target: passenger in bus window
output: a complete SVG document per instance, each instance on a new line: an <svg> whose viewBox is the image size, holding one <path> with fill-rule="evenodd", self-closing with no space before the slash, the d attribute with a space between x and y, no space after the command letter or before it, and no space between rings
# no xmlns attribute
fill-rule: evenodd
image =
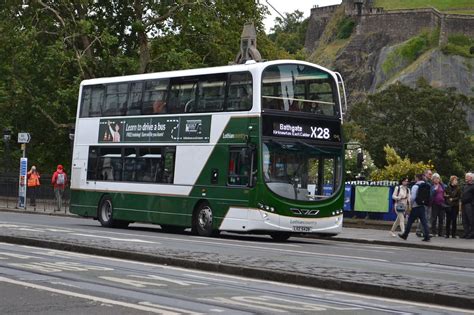
<svg viewBox="0 0 474 315"><path fill-rule="evenodd" d="M156 100L153 104L153 113L166 113L166 102L162 100Z"/></svg>

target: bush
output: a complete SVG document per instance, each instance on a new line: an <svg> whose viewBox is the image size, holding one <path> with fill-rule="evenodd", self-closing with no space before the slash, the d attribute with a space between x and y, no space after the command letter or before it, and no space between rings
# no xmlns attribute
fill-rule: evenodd
<svg viewBox="0 0 474 315"><path fill-rule="evenodd" d="M470 49L474 44L474 39L470 38L467 36L460 34L455 35L448 36L448 43L443 46L441 50L444 54L449 55L457 55L469 58L474 58L474 55L470 54Z"/></svg>
<svg viewBox="0 0 474 315"><path fill-rule="evenodd" d="M439 29L432 32L423 32L417 36L410 39L401 45L388 55L386 60L382 66L382 70L383 70L385 74L389 74L395 67L397 65L404 62L408 64L412 63L420 56L431 48L437 45L439 37Z"/></svg>
<svg viewBox="0 0 474 315"><path fill-rule="evenodd" d="M430 160L428 163L420 162L415 163L411 161L408 157L402 158L398 155L394 148L388 145L385 145L384 149L386 156L387 165L383 169L379 169L371 173L371 180L377 181L382 180L399 180L404 177L408 177L410 180L413 179L416 174L420 174L429 169L433 169L433 166Z"/></svg>
<svg viewBox="0 0 474 315"><path fill-rule="evenodd" d="M352 18L348 17L346 17L338 23L338 32L336 36L337 39L345 39L350 37L352 33L355 26L355 22Z"/></svg>

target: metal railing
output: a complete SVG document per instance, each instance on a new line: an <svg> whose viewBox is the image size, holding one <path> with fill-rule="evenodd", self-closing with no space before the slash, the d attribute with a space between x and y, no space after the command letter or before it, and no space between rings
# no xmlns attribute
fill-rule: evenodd
<svg viewBox="0 0 474 315"><path fill-rule="evenodd" d="M31 205L31 190L27 190L26 210L30 211L47 212L53 212L56 207L56 201L54 192L54 188L51 182L52 175L41 175L40 182L40 186L36 188L36 205L35 207ZM15 175L3 174L0 177L0 208L18 208L18 203L19 177ZM64 191L63 200L63 204L60 212L69 213L70 193L68 186Z"/></svg>

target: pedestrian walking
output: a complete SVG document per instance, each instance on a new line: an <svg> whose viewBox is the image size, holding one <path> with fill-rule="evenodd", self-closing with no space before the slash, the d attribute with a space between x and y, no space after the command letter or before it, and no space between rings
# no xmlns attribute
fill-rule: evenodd
<svg viewBox="0 0 474 315"><path fill-rule="evenodd" d="M53 175L52 179L52 183L54 187L54 190L56 202L55 210L53 211L60 211L62 207L62 204L64 192L67 182L67 176L63 169L63 165L58 165L56 170Z"/></svg>
<svg viewBox="0 0 474 315"><path fill-rule="evenodd" d="M461 196L462 208L462 217L464 233L462 237L467 239L474 238L474 205L473 207L474 199L474 174L469 172L465 176L465 185Z"/></svg>
<svg viewBox="0 0 474 315"><path fill-rule="evenodd" d="M461 190L458 184L458 177L454 175L450 177L450 181L445 190L445 199L446 203L449 207L446 208L446 232L445 239L450 237L454 238L456 237L457 223L457 219L459 211L459 203L461 195Z"/></svg>
<svg viewBox="0 0 474 315"><path fill-rule="evenodd" d="M37 189L39 188L40 184L40 175L38 171L37 170L35 165L33 165L30 170L27 174L27 185L28 189L27 191L30 196L30 204L36 211L36 201Z"/></svg>
<svg viewBox="0 0 474 315"><path fill-rule="evenodd" d="M395 230L399 225L401 229L401 233L405 233L405 215L408 211L410 207L410 191L408 187L409 179L405 177L401 179L398 186L396 186L392 195L392 199L394 200L394 204L393 209L397 216L396 220L393 224L390 232L393 237L396 237Z"/></svg>
<svg viewBox="0 0 474 315"><path fill-rule="evenodd" d="M414 221L418 218L421 223L424 235L423 241L430 242L429 229L426 217L425 205L429 203L430 195L430 186L423 180L424 176L421 174L417 174L415 178L416 184L412 187L410 201L412 206L404 233L399 233L398 236L405 240L407 239L411 228Z"/></svg>
<svg viewBox="0 0 474 315"><path fill-rule="evenodd" d="M423 178L424 182L431 186L432 186L432 178L433 174L432 170L428 169L423 173ZM432 209L431 204L429 204L424 206L425 208L425 216L427 220L428 223L428 227L431 228L431 217ZM422 230L422 226L421 221L417 224L416 235L419 237L423 236L422 235L421 230Z"/></svg>
<svg viewBox="0 0 474 315"><path fill-rule="evenodd" d="M444 196L445 188L440 176L437 172L432 175L432 181L431 192L432 200L431 205L432 209L431 216L431 231L434 236L442 236L445 214L445 209L446 205Z"/></svg>

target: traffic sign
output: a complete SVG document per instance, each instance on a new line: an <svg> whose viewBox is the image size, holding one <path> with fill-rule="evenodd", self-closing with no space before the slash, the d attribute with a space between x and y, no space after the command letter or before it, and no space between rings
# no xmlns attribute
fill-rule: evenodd
<svg viewBox="0 0 474 315"><path fill-rule="evenodd" d="M29 143L31 139L31 137L29 133L18 133L18 143Z"/></svg>

